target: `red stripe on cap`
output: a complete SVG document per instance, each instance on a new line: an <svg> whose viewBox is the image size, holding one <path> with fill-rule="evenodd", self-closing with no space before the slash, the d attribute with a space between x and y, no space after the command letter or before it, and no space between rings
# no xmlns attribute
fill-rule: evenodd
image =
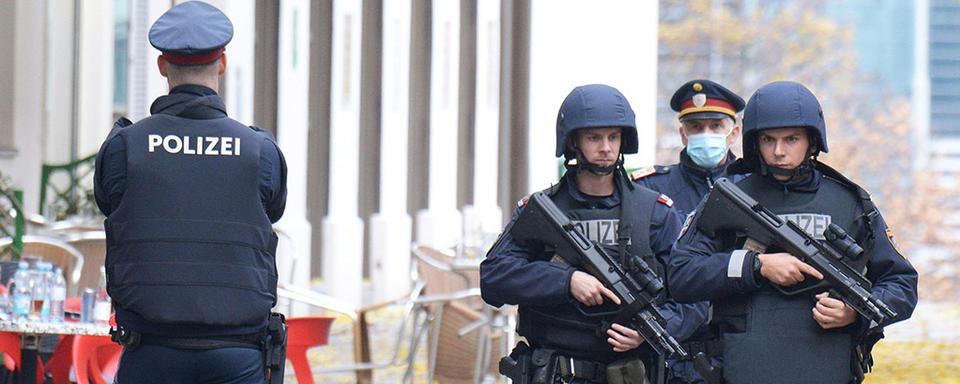
<svg viewBox="0 0 960 384"><path fill-rule="evenodd" d="M174 54L169 52L163 52L161 56L167 61L176 65L197 65L210 63L218 59L222 56L225 49L221 47L220 49L201 54L189 55Z"/></svg>
<svg viewBox="0 0 960 384"><path fill-rule="evenodd" d="M708 106L719 107L728 109L734 112L735 108L730 103L726 101L721 99L711 98L707 98L705 104L700 107L696 107L693 102L692 99L684 101L681 105L681 112L689 108L700 108Z"/></svg>

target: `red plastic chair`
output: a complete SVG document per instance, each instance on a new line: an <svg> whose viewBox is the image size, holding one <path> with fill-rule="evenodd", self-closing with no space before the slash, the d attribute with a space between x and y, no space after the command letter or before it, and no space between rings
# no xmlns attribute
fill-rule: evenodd
<svg viewBox="0 0 960 384"><path fill-rule="evenodd" d="M19 347L20 343L20 337L17 333L4 332L0 332L0 353L3 353L3 366L9 371L14 371L20 358L20 351Z"/></svg>
<svg viewBox="0 0 960 384"><path fill-rule="evenodd" d="M288 328L286 358L291 361L299 384L314 384L313 376L306 352L311 347L324 345L328 343L329 330L334 319L333 317L325 317L318 316L314 317L309 317L289 318L286 322Z"/></svg>
<svg viewBox="0 0 960 384"><path fill-rule="evenodd" d="M20 364L21 358L21 349L20 351L21 338L20 334L11 332L0 332L0 350L3 354L3 366L9 371L15 371ZM37 382L38 384L43 382L43 365L41 360L38 356L37 361Z"/></svg>
<svg viewBox="0 0 960 384"><path fill-rule="evenodd" d="M73 363L77 384L87 384L91 383L106 384L103 378L103 373L108 372L115 375L122 348L121 346L111 340L109 336L99 336L79 335L74 337L72 349Z"/></svg>

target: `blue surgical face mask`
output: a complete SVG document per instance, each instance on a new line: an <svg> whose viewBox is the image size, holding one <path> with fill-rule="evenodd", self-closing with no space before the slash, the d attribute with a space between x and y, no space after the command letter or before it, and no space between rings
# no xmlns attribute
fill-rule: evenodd
<svg viewBox="0 0 960 384"><path fill-rule="evenodd" d="M701 133L689 136L686 151L689 157L699 166L706 169L711 169L717 166L725 157L728 151L727 140L728 134Z"/></svg>

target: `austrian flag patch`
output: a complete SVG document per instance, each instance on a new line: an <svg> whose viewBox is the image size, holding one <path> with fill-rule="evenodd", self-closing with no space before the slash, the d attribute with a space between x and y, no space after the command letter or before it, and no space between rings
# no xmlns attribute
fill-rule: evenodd
<svg viewBox="0 0 960 384"><path fill-rule="evenodd" d="M673 200L666 195L661 193L657 199L658 202L662 204L672 208L674 204Z"/></svg>

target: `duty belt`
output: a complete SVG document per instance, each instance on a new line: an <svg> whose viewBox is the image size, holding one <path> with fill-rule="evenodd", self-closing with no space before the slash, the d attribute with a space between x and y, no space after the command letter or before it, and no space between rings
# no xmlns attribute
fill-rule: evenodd
<svg viewBox="0 0 960 384"><path fill-rule="evenodd" d="M199 349L197 350L237 347L258 349L262 349L263 334L259 333L255 334L204 338L191 338L171 337L148 334L144 334L119 327L110 330L112 341L117 342L129 350L134 350L140 345L157 345L171 348L184 349Z"/></svg>
<svg viewBox="0 0 960 384"><path fill-rule="evenodd" d="M586 380L590 382L599 383L606 383L606 364L587 360L583 360L565 356L558 355L558 372L561 378L565 382L569 382L574 378L578 378Z"/></svg>

